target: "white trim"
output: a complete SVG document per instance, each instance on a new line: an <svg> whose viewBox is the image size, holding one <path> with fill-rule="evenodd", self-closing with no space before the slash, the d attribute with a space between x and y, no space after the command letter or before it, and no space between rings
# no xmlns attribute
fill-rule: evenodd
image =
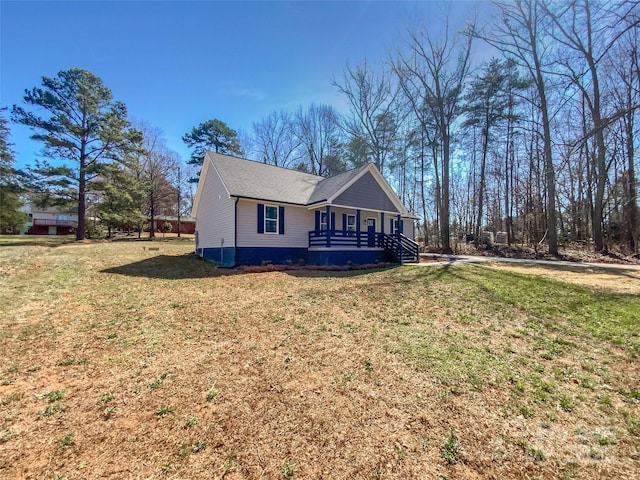
<svg viewBox="0 0 640 480"><path fill-rule="evenodd" d="M392 218L391 220L393 221L392 225L392 229L393 231L389 233L393 235L394 235L398 233L399 231L399 222L397 218Z"/></svg>
<svg viewBox="0 0 640 480"><path fill-rule="evenodd" d="M352 210L354 211L359 210L362 212L368 212L383 213L387 215L397 216L399 214L404 218L415 218L410 215L405 215L400 212L396 211L377 210L367 207L357 207L352 205L334 204L335 203L322 202L308 206L304 206L309 210L317 210L322 209L323 212L325 208L328 204L332 209L334 208L338 209L339 208L347 210ZM419 217L415 217L416 219Z"/></svg>
<svg viewBox="0 0 640 480"><path fill-rule="evenodd" d="M348 232L356 232L357 230L357 223L356 225L357 219L357 215L355 214L345 214L346 216L346 225L343 226L344 230ZM349 229L349 219L353 219L353 230Z"/></svg>
<svg viewBox="0 0 640 480"><path fill-rule="evenodd" d="M319 226L320 231L328 231L330 226L330 216L329 214L328 216L326 211L321 211L320 213ZM323 215L325 216L325 222L322 221ZM325 226L324 230L322 227L323 223Z"/></svg>
<svg viewBox="0 0 640 480"><path fill-rule="evenodd" d="M263 214L264 225L263 226L263 233L268 235L279 234L279 205L273 205L264 203L263 206L264 209ZM274 208L276 212L276 216L275 219L271 218L267 219L267 208L270 207ZM268 220L273 222L274 220L276 225L275 227L275 231L267 231L267 222Z"/></svg>

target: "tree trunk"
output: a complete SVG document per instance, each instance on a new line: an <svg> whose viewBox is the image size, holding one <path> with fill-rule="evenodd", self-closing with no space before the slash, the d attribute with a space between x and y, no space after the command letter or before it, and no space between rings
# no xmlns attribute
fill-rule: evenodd
<svg viewBox="0 0 640 480"><path fill-rule="evenodd" d="M599 82L596 67L592 57L588 56L588 62L591 73L593 86L593 102L591 110L593 121L593 125L596 130L595 136L596 146L596 155L595 159L597 175L596 188L596 194L594 202L593 223L593 228L594 246L596 251L600 252L605 250L603 224L604 200L607 178L606 151L604 125L601 115Z"/></svg>
<svg viewBox="0 0 640 480"><path fill-rule="evenodd" d="M542 69L536 51L534 56L536 75L536 84L540 101L540 110L542 115L544 150L544 158L545 180L547 192L547 221L549 253L553 255L558 255L557 234L556 193L556 184L555 171L552 154L552 138L551 134L545 83L542 73ZM531 44L536 45L537 41L533 38Z"/></svg>
<svg viewBox="0 0 640 480"><path fill-rule="evenodd" d="M425 178L425 160L424 137L424 133L421 136L421 154L420 158L421 180L420 184L421 186L421 202L423 218L424 234L424 238L423 242L425 246L429 244L428 233L428 225L426 204L425 185L424 176Z"/></svg>
<svg viewBox="0 0 640 480"><path fill-rule="evenodd" d="M441 125L443 136L442 161L442 192L441 203L442 201L440 224L441 222L442 253L446 254L453 254L450 244L450 140L447 125Z"/></svg>
<svg viewBox="0 0 640 480"><path fill-rule="evenodd" d="M149 234L149 238L155 238L155 200L152 195L150 199L150 208L149 212L150 220Z"/></svg>
<svg viewBox="0 0 640 480"><path fill-rule="evenodd" d="M633 131L633 126L634 114L631 110L627 115L626 126L627 159L628 161L627 182L626 187L628 196L626 208L627 212L628 236L627 240L630 250L635 253L638 245L637 240L638 229L637 182L634 160L635 154L635 149Z"/></svg>
<svg viewBox="0 0 640 480"><path fill-rule="evenodd" d="M81 144L80 164L78 180L78 222L76 232L76 241L85 240L86 214L86 144L83 140Z"/></svg>
<svg viewBox="0 0 640 480"><path fill-rule="evenodd" d="M480 243L480 236L482 229L482 222L485 190L486 172L486 162L488 147L488 135L489 137L488 124L483 128L482 151L480 173L480 178L478 198L478 209L474 243L477 248Z"/></svg>

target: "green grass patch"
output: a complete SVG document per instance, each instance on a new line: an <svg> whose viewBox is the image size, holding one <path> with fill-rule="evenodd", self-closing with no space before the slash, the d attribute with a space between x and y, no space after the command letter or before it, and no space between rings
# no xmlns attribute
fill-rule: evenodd
<svg viewBox="0 0 640 480"><path fill-rule="evenodd" d="M404 355L420 370L426 370L433 374L442 384L456 388L464 386L480 389L487 383L497 384L502 383L511 375L512 369L504 356L492 351L490 347L475 344L468 336L455 332L440 333L429 329L413 329L402 329L395 344L388 347L390 351Z"/></svg>
<svg viewBox="0 0 640 480"><path fill-rule="evenodd" d="M565 320L579 330L585 330L595 337L629 349L634 356L640 354L640 323L637 316L640 311L640 297L633 295L625 295L598 291L585 287L561 282L536 276L510 272L492 270L480 267L470 267L446 273L442 277L450 277L449 281L456 279L468 285L474 286L478 293L498 305L511 306L527 313L539 325L546 325L549 321L551 327L566 335L568 329L561 324L553 321ZM553 355L561 353L574 346L572 342L557 336L548 345Z"/></svg>

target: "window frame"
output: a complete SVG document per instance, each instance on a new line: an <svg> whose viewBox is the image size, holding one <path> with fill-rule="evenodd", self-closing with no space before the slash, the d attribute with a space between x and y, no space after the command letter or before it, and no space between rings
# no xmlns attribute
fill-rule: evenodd
<svg viewBox="0 0 640 480"><path fill-rule="evenodd" d="M320 213L319 226L319 230L322 231L327 231L328 229L328 216L326 211L321 211ZM324 224L324 229L323 227Z"/></svg>
<svg viewBox="0 0 640 480"><path fill-rule="evenodd" d="M355 233L357 229L356 228L356 215L354 214L347 214L346 217L346 224L345 228L346 232L351 233ZM349 221L352 220L352 223Z"/></svg>
<svg viewBox="0 0 640 480"><path fill-rule="evenodd" d="M275 234L279 234L279 207L275 205L271 205L265 204L264 207L264 234L268 234L272 235ZM268 222L273 222L275 227L275 231L269 231L267 227ZM269 217L268 212L271 207L275 212L275 218Z"/></svg>

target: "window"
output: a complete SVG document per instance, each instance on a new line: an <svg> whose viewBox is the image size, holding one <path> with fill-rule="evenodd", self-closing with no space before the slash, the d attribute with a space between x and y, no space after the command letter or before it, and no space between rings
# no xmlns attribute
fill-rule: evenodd
<svg viewBox="0 0 640 480"><path fill-rule="evenodd" d="M347 218L346 230L349 232L355 232L356 230L356 216L354 215L347 215L346 220Z"/></svg>
<svg viewBox="0 0 640 480"><path fill-rule="evenodd" d="M393 234L402 233L402 220L398 221L397 219L391 219L391 233Z"/></svg>
<svg viewBox="0 0 640 480"><path fill-rule="evenodd" d="M320 229L321 231L325 231L328 229L327 226L328 225L327 218L327 213L325 212L320 212Z"/></svg>
<svg viewBox="0 0 640 480"><path fill-rule="evenodd" d="M257 233L262 234L268 233L269 234L276 234L285 235L285 214L283 206L275 206L271 205L257 204Z"/></svg>
<svg viewBox="0 0 640 480"><path fill-rule="evenodd" d="M265 230L264 228L265 233L273 233L278 234L278 207L276 206L266 205L265 208Z"/></svg>

